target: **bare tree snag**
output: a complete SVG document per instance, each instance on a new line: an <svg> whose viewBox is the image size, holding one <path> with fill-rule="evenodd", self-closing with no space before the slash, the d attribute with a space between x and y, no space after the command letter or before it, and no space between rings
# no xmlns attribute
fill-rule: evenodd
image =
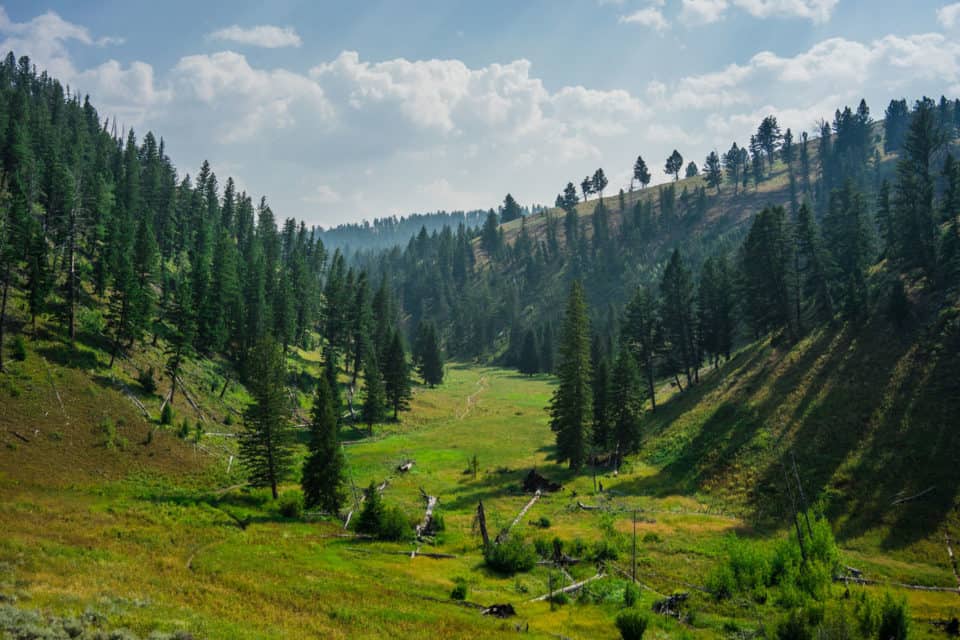
<svg viewBox="0 0 960 640"><path fill-rule="evenodd" d="M536 602L548 600L553 595L560 593L570 593L578 590L587 584L606 576L602 573L599 573L591 577L563 588L554 590L552 593L548 593L529 600L527 602Z"/></svg>
<svg viewBox="0 0 960 640"><path fill-rule="evenodd" d="M497 535L496 541L498 544L505 540L511 530L524 516L533 505L542 495L540 490L538 489L533 496L509 525Z"/></svg>
<svg viewBox="0 0 960 640"><path fill-rule="evenodd" d="M484 508L481 500L478 504L477 511L477 518L484 547L489 547L490 543L486 522Z"/></svg>
<svg viewBox="0 0 960 640"><path fill-rule="evenodd" d="M427 505L423 522L416 527L417 540L421 540L425 532L430 530L433 520L433 511L438 502L438 497L427 495L421 487L420 491L421 495L426 501ZM413 555L417 555L415 551Z"/></svg>

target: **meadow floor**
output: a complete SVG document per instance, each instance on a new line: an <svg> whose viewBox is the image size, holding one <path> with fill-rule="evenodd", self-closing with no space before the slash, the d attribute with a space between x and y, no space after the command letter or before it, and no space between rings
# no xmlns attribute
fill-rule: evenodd
<svg viewBox="0 0 960 640"><path fill-rule="evenodd" d="M198 638L330 637L493 638L522 629L532 637L617 638L613 620L621 609L636 516L638 578L644 586L638 606L647 612L655 600L677 591L690 592L689 609L697 612L690 625L652 614L648 638L729 636L734 630L762 627L771 609L735 600L717 603L701 590L706 575L723 556L729 535L756 536L737 508L702 495L637 495L632 489L659 469L633 460L616 476L600 474L604 493L596 492L590 472L575 476L551 459L553 438L544 409L553 389L550 377L528 377L500 369L451 364L444 385L436 389L416 388L411 410L401 422L376 427L373 438L348 426L344 432L351 479L357 488L389 480L383 498L418 521L425 506L421 491L437 497L446 528L435 544L381 543L352 538L335 518L295 521L282 517L264 492L239 488L235 464L229 464L230 438L206 435L206 453L164 431L148 441L132 434L123 449L109 450L71 432L90 428L64 426L58 437L21 425L32 443L7 441L0 453L0 595L22 607L70 614L93 608L107 617L111 626L140 632L186 630ZM502 576L485 569L474 514L482 499L492 536L511 521L530 497L521 490L522 478L533 468L565 487L538 500L514 530L528 540L562 538L568 549L586 549L602 541L619 549L618 558L605 566L606 578L590 584L585 596L552 610L548 602L529 601L548 592L552 569L541 566L526 574ZM954 578L946 561L928 562L891 558L863 546L845 552L844 559L882 579L949 585ZM960 593L904 591L918 620L940 619L960 613ZM67 468L88 449L110 470L110 459L136 454L146 463L109 472L71 476ZM506 621L483 616L471 604L513 603L518 615ZM552 576L561 584L594 576L598 566L587 562ZM468 584L467 604L452 601L449 594L459 580ZM409 555L416 550L455 555L447 560ZM49 452L44 467L29 450L42 444ZM929 623L914 626L920 637L935 633ZM398 464L415 461L410 472L399 473ZM472 456L479 462L476 477L469 469ZM73 442L75 451L68 455L60 451ZM582 510L577 502L605 509Z"/></svg>

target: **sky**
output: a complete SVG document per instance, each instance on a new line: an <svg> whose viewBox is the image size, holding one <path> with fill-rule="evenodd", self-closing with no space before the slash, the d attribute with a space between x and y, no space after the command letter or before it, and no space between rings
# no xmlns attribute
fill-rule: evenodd
<svg viewBox="0 0 960 640"><path fill-rule="evenodd" d="M642 154L658 182L666 180L662 164L673 149L700 165L707 153L745 143L763 116L773 114L797 136L840 107L865 99L878 119L891 98L960 97L960 2L837 0L430 0L277 1L248 3L235 0L146 2L137 0L29 2L5 3L0 10L0 50L26 56L82 96L88 94L102 117L142 137L149 129L162 138L178 171L192 174L208 159L222 186L229 175L256 199L265 195L276 215L322 226L414 212L496 207L508 192L523 204L551 204L563 186L603 167L613 191L628 185L634 160Z"/></svg>

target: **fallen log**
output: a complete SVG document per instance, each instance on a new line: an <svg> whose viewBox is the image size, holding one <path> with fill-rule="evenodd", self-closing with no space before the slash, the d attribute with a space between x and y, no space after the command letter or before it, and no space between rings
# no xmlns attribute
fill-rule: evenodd
<svg viewBox="0 0 960 640"><path fill-rule="evenodd" d="M578 500L576 505L582 510L590 511L599 510L603 508L598 505L587 505L582 502Z"/></svg>
<svg viewBox="0 0 960 640"><path fill-rule="evenodd" d="M555 590L551 592L535 598L528 600L528 602L535 602L544 601L559 593L570 593L578 590L587 584L606 576L602 573L599 573L591 577L563 588Z"/></svg>
<svg viewBox="0 0 960 640"><path fill-rule="evenodd" d="M438 502L438 497L427 495L422 488L420 490L421 496L425 499L427 504L424 518L421 524L417 525L416 530L417 539L421 540L425 532L429 531L433 522L433 512Z"/></svg>
<svg viewBox="0 0 960 640"><path fill-rule="evenodd" d="M346 550L358 553L389 555L397 555L409 557L424 557L434 559L456 559L457 555L441 553L423 553L416 549L412 554L405 551L398 551L374 549L365 549L353 547L346 547ZM342 533L332 537L346 537Z"/></svg>
<svg viewBox="0 0 960 640"><path fill-rule="evenodd" d="M934 592L960 593L960 587L953 587L933 586L910 584L891 581L882 581L860 577L846 576L834 576L834 582L851 582L866 586L889 586L911 590Z"/></svg>
<svg viewBox="0 0 960 640"><path fill-rule="evenodd" d="M405 473L411 470L415 462L412 460L410 460L398 466L396 470L401 473Z"/></svg>
<svg viewBox="0 0 960 640"><path fill-rule="evenodd" d="M897 499L891 502L891 506L902 504L916 499L921 497L934 490L935 486L931 486L926 489L914 495Z"/></svg>
<svg viewBox="0 0 960 640"><path fill-rule="evenodd" d="M509 534L510 530L519 522L533 505L542 495L540 490L538 489L534 495L522 509L512 522L502 531L498 535L495 540L498 544L504 541Z"/></svg>
<svg viewBox="0 0 960 640"><path fill-rule="evenodd" d="M24 436L18 432L14 430L10 429L7 431L19 439L26 443L30 443L30 439Z"/></svg>

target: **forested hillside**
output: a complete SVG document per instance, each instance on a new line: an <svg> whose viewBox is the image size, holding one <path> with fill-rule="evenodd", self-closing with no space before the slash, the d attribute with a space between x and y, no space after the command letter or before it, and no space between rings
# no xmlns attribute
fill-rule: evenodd
<svg viewBox="0 0 960 640"><path fill-rule="evenodd" d="M611 614L642 599L666 619L653 625L666 635L761 637L793 627L830 636L831 615L859 620L858 637L907 637L882 631L908 610L899 600L830 600L832 579L863 580L838 554L868 568L882 583L918 592L910 606L946 625L954 618L956 564L948 565L943 545L957 525L959 437L951 424L960 407L960 166L951 156L960 130L960 101L893 99L878 120L865 103L839 109L810 133L782 130L774 115L763 118L751 139L709 154L699 166L676 150L663 162L673 181L651 186L651 158L636 157L629 186L613 193L604 169L563 186L552 208L525 207L508 194L497 210L390 217L323 230L274 214L266 197L244 193L206 162L193 175L175 167L162 136L119 130L88 102L11 52L0 64L0 423L4 428L0 520L14 533L0 544L0 596L28 574L39 602L60 609L99 597L100 584L128 595L144 570L152 577L145 605L112 600L112 614L140 630L195 628L214 637L257 637L279 628L296 635L424 635L427 622L450 635L492 637L520 627L486 617L488 605L512 600L543 637L573 629L588 638L612 634ZM579 590L583 617L568 625L553 611ZM637 517L644 509L641 549L637 559ZM545 513L515 529L532 507ZM469 585L486 604L465 603ZM569 585L555 594L555 572Z"/></svg>

